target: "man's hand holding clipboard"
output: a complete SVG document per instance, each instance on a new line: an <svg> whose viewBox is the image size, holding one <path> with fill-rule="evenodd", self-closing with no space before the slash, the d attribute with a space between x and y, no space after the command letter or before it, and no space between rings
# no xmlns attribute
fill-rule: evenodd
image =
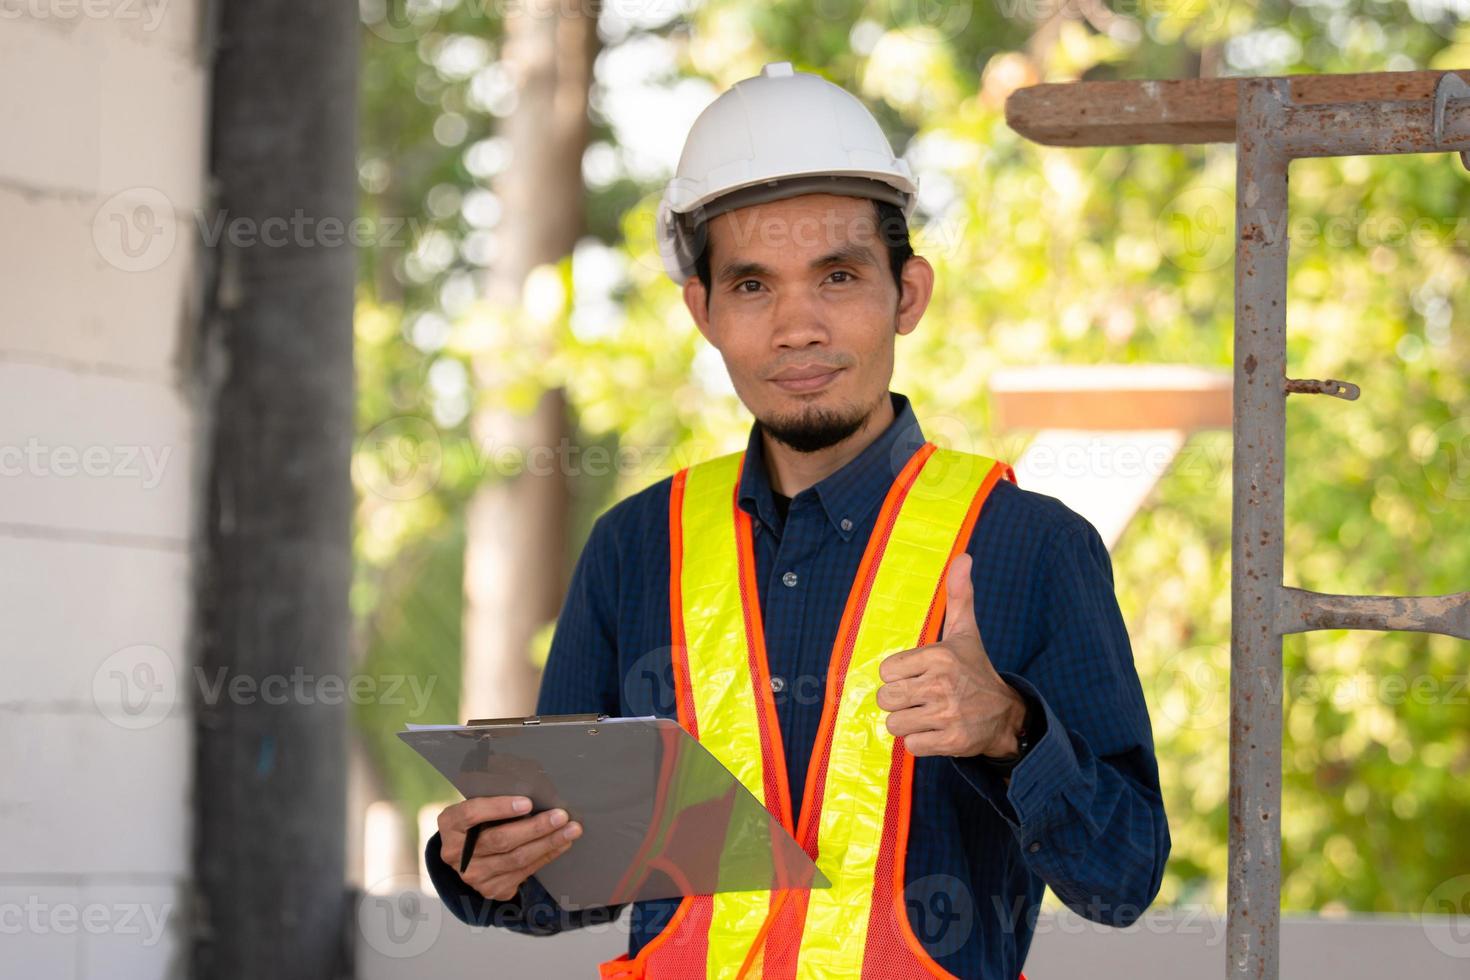
<svg viewBox="0 0 1470 980"><path fill-rule="evenodd" d="M522 796L497 796L469 799L446 808L438 817L443 861L457 869L464 882L488 899L507 900L513 898L524 880L568 850L583 830L579 822L569 821L566 810L557 808L530 815L532 800Z"/></svg>

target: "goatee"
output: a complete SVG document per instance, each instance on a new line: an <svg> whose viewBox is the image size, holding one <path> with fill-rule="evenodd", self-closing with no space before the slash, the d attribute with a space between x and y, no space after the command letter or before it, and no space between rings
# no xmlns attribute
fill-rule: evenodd
<svg viewBox="0 0 1470 980"><path fill-rule="evenodd" d="M806 453L817 452L839 443L858 431L871 412L859 409L843 412L830 409L814 407L798 415L756 420L756 425L777 441L799 452Z"/></svg>

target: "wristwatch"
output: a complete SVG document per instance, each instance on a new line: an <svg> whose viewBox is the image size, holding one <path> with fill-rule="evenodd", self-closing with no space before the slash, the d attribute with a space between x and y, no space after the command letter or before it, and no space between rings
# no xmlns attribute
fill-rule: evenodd
<svg viewBox="0 0 1470 980"><path fill-rule="evenodd" d="M1006 775L1025 758L1033 746L1044 724L1044 715L1039 709L1039 705L1028 696L1022 694L1026 707L1025 715L1021 728L1017 733L1017 752L1011 756L1002 758L983 756L979 757L995 771L1002 775Z"/></svg>

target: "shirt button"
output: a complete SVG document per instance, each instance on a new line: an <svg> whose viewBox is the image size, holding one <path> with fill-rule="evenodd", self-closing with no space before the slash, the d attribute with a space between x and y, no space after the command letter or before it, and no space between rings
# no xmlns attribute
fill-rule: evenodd
<svg viewBox="0 0 1470 980"><path fill-rule="evenodd" d="M1028 849L1030 853L1036 853L1040 851L1041 847L1040 842L1033 842L1029 845Z"/></svg>
<svg viewBox="0 0 1470 980"><path fill-rule="evenodd" d="M798 575L793 571L787 571L782 577L782 583L788 587L795 587L798 581Z"/></svg>
<svg viewBox="0 0 1470 980"><path fill-rule="evenodd" d="M772 691L778 693L784 690L786 685L784 678L778 675L773 675L770 680L770 684Z"/></svg>
<svg viewBox="0 0 1470 980"><path fill-rule="evenodd" d="M840 522L840 528L844 531L848 531L852 530L853 524L851 520L844 517Z"/></svg>

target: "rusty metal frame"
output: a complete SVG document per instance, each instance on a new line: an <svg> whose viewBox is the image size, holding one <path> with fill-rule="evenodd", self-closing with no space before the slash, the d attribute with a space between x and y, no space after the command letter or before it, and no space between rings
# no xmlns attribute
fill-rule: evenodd
<svg viewBox="0 0 1470 980"><path fill-rule="evenodd" d="M1288 165L1305 157L1453 152L1470 168L1470 86L1458 71L1147 82L1106 82L1041 85L1013 93L1007 100L1007 122L1037 142L1071 146L1231 141L1237 144L1235 303L1233 401L1229 848L1226 976L1278 980L1280 963L1280 830L1283 716L1283 635L1321 629L1411 630L1470 639L1470 592L1436 596L1352 596L1320 593L1284 586L1285 397L1290 394L1323 394L1354 401L1361 391L1346 381L1287 378L1286 359ZM1071 99L1069 90L1091 86L1108 95ZM1235 87L1231 119L1226 86ZM1293 85L1300 86L1301 101L1293 101Z"/></svg>
<svg viewBox="0 0 1470 980"><path fill-rule="evenodd" d="M1470 592L1444 596L1351 596L1316 593L1283 585L1285 404L1288 393L1325 393L1352 400L1359 389L1344 382L1286 378L1288 166L1294 158L1459 151L1464 161L1470 148L1470 90L1456 74L1444 74L1433 99L1302 105L1292 103L1290 78L1259 78L1240 81L1237 125L1235 345L1230 712L1230 808L1226 977L1247 976L1275 980L1279 976L1281 760L1283 726L1282 637L1287 633L1326 629L1408 630L1440 633L1470 639Z"/></svg>

